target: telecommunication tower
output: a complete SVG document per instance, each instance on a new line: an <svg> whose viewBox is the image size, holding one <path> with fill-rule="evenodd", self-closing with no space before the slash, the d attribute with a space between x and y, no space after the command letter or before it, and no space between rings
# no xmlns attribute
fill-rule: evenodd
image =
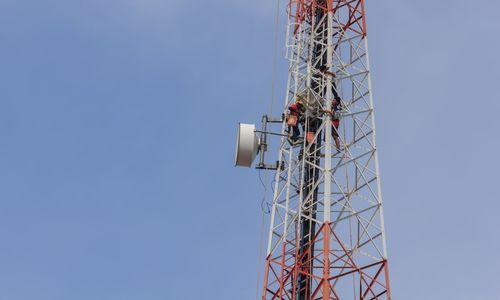
<svg viewBox="0 0 500 300"><path fill-rule="evenodd" d="M254 125L240 124L237 143L236 166L251 166L259 151L261 155L255 167L259 169L274 170L273 197L264 275L262 299L312 300L391 299L377 151L373 102L369 62L364 0L289 0L287 8L288 21L286 43L286 58L290 61L286 94L282 117L263 116L261 130L256 130ZM278 149L277 163L267 164L268 140L276 136ZM295 123L290 121L289 108L295 102L301 102L302 110ZM300 135L291 139L292 127L296 127ZM340 126L331 126L336 121L340 119Z"/></svg>

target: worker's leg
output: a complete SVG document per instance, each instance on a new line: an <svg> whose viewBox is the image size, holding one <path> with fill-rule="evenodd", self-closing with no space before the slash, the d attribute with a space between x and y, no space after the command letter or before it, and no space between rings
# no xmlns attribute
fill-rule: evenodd
<svg viewBox="0 0 500 300"><path fill-rule="evenodd" d="M332 91L335 99L339 98L339 96L337 91L337 87L335 83L333 83L332 86Z"/></svg>
<svg viewBox="0 0 500 300"><path fill-rule="evenodd" d="M336 147L337 150L340 151L340 142L339 135L338 131L339 125L338 121L334 121L332 127L332 135L334 139Z"/></svg>
<svg viewBox="0 0 500 300"><path fill-rule="evenodd" d="M299 130L298 126L299 125L295 126L292 127L293 131L292 138L293 140L297 140L299 138L300 134L300 130Z"/></svg>
<svg viewBox="0 0 500 300"><path fill-rule="evenodd" d="M335 143L337 151L341 151L340 145L340 141L338 136L334 136Z"/></svg>

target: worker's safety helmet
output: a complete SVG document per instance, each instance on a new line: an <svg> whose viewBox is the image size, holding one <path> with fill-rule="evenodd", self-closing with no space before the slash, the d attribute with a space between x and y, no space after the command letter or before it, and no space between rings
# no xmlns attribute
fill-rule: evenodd
<svg viewBox="0 0 500 300"><path fill-rule="evenodd" d="M296 100L296 104L299 105L304 105L304 101L302 96L299 95Z"/></svg>
<svg viewBox="0 0 500 300"><path fill-rule="evenodd" d="M307 93L301 93L297 95L295 101L296 105L300 106L301 110L307 108L305 107L309 107L309 103Z"/></svg>

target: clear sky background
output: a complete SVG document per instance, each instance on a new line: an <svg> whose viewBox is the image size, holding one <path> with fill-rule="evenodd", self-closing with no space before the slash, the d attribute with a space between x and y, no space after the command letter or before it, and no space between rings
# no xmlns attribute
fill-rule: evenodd
<svg viewBox="0 0 500 300"><path fill-rule="evenodd" d="M275 1L268 0L105 0L0 0L0 300L94 300L255 299L257 274L263 263L259 258L260 197L262 190L255 170L233 168L236 122L258 122L268 108L271 91L274 36ZM500 3L496 0L457 1L445 0L367 0L368 25L393 299L452 299L457 300L500 299L500 198L499 194L500 112ZM284 30L280 28L278 75L276 85L276 109L281 105L285 90L286 63L282 55Z"/></svg>

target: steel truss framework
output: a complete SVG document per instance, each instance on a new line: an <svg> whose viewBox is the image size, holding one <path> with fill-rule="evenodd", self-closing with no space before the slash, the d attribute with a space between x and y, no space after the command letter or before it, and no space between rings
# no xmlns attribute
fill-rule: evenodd
<svg viewBox="0 0 500 300"><path fill-rule="evenodd" d="M364 5L364 0L341 1L327 0L290 0L288 7L288 17L286 56L289 61L289 74L284 111L299 97L305 100L306 109L303 133L308 132L314 138L308 141L305 137L299 145L292 145L283 137L280 142L279 161L281 168L275 173L274 192L262 299L390 299L390 293L381 194L375 136L375 125L369 66ZM334 88L340 96L344 107L338 132L341 143L341 152L334 147L332 135L331 115L321 111L330 109ZM318 70L324 64L335 77ZM287 126L283 123L282 133L287 134Z"/></svg>

